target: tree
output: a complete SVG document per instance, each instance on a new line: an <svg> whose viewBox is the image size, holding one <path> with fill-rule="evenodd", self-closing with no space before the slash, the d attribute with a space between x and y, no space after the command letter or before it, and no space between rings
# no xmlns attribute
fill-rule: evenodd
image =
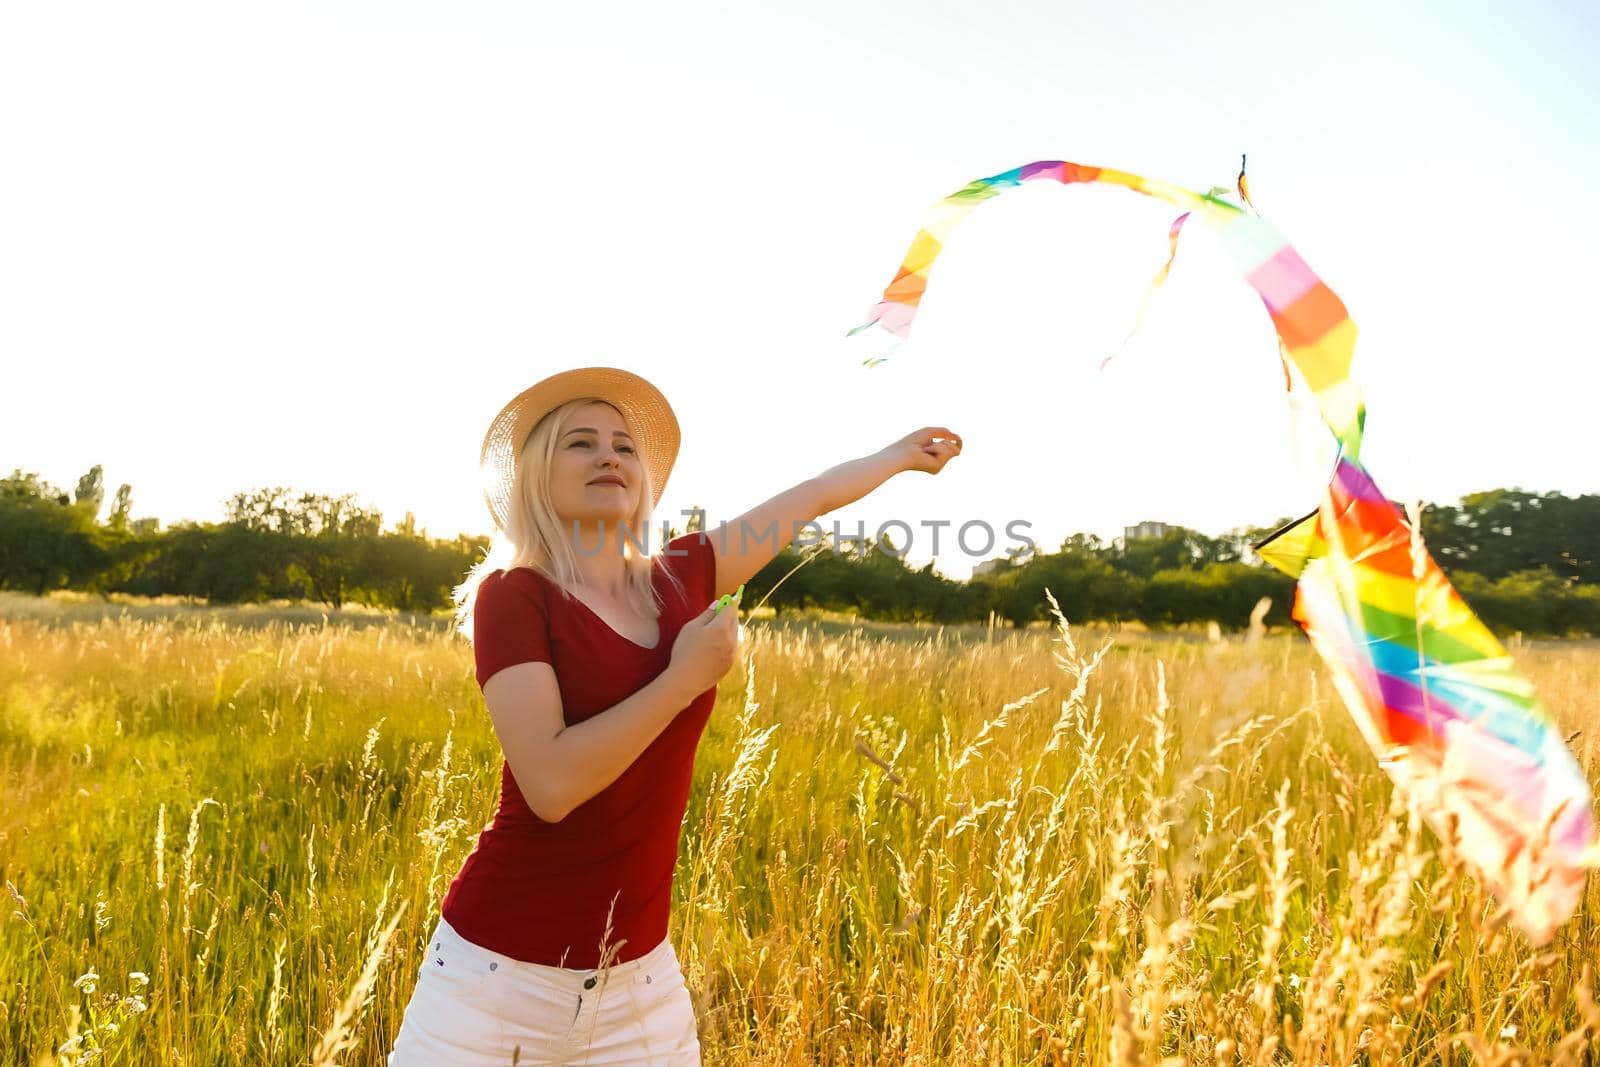
<svg viewBox="0 0 1600 1067"><path fill-rule="evenodd" d="M24 590L41 596L52 590L86 583L104 566L108 556L91 511L33 473L24 474L19 468L0 483L0 587Z"/></svg>
<svg viewBox="0 0 1600 1067"><path fill-rule="evenodd" d="M293 505L290 512L298 535L293 542L293 556L309 581L313 596L336 609L342 607L349 593L352 580L359 572L366 546L378 537L382 524L381 512L356 505L352 493L336 497L305 493Z"/></svg>
<svg viewBox="0 0 1600 1067"><path fill-rule="evenodd" d="M1160 537L1131 539L1111 555L1112 562L1119 569L1147 579L1162 570L1199 567L1216 562L1231 562L1239 559L1238 548L1225 539L1213 539L1195 531L1179 527Z"/></svg>
<svg viewBox="0 0 1600 1067"><path fill-rule="evenodd" d="M24 473L20 468L16 468L11 475L0 481L0 497L34 497L53 501L64 506L70 503L70 499L66 493L42 480L37 473Z"/></svg>
<svg viewBox="0 0 1600 1067"><path fill-rule="evenodd" d="M350 591L350 599L378 606L387 606L406 611L430 611L450 604L452 587L458 584L469 564L447 541L443 546L407 532L415 524L401 524L396 530L362 542L363 549L359 554L358 585Z"/></svg>
<svg viewBox="0 0 1600 1067"><path fill-rule="evenodd" d="M1462 496L1459 505L1427 508L1422 515L1422 532L1430 550L1444 568L1468 570L1495 581L1518 571L1545 568L1564 580L1600 582L1600 494L1570 498L1556 492L1532 493L1518 489L1499 489Z"/></svg>
<svg viewBox="0 0 1600 1067"><path fill-rule="evenodd" d="M226 504L226 522L251 529L287 533L296 532L292 490L286 487L269 487L236 494Z"/></svg>
<svg viewBox="0 0 1600 1067"><path fill-rule="evenodd" d="M126 530L131 509L131 486L127 484L121 484L115 495L111 513L108 519L108 524L110 528L120 533Z"/></svg>
<svg viewBox="0 0 1600 1067"><path fill-rule="evenodd" d="M101 465L97 464L80 478L75 491L75 504L85 510L91 523L95 521L103 503L104 493L103 470Z"/></svg>

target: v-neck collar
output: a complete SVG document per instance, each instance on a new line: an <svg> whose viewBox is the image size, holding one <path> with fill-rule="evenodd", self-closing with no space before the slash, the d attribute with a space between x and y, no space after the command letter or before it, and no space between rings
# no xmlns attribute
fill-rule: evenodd
<svg viewBox="0 0 1600 1067"><path fill-rule="evenodd" d="M592 608L575 595L568 592L569 598L581 607L606 630L622 641L641 651L652 652L660 648L663 637L663 630L661 616L656 619L658 632L656 644L651 646L642 645L618 631Z"/></svg>
<svg viewBox="0 0 1600 1067"><path fill-rule="evenodd" d="M567 590L560 590L568 599L577 604L595 621L605 630L633 648L643 652L654 652L660 649L665 637L665 629L664 625L665 611L657 616L657 635L656 644L649 646L642 645L618 631L596 611L579 597ZM659 562L661 557L658 555L651 558L651 581L653 586L660 572Z"/></svg>

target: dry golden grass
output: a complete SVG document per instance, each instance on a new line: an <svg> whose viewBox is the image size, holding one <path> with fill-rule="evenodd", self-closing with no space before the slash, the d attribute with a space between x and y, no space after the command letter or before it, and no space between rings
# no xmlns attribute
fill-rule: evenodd
<svg viewBox="0 0 1600 1067"><path fill-rule="evenodd" d="M1600 957L1600 887L1544 950L1525 942L1379 769L1299 635L1222 643L1082 632L1064 624L1034 632L749 622L742 664L725 679L700 755L678 871L672 932L696 1006L708 1064L1586 1063L1600 1050L1592 961ZM0 934L0 1060L25 1064L383 1063L442 894L495 805L500 759L462 641L409 623L226 616L177 605L106 619L96 607L0 599L0 873L8 890ZM1554 643L1514 650L1595 780L1594 694L1600 690L1600 651Z"/></svg>

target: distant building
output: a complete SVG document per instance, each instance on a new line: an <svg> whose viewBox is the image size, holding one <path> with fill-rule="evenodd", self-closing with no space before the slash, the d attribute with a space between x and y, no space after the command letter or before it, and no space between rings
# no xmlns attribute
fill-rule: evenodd
<svg viewBox="0 0 1600 1067"><path fill-rule="evenodd" d="M1176 529L1164 523L1151 521L1145 521L1136 525L1124 527L1124 543L1134 540L1146 538L1161 538Z"/></svg>
<svg viewBox="0 0 1600 1067"><path fill-rule="evenodd" d="M1016 546L1006 550L1006 555L985 560L975 565L971 573L971 578L991 573L1002 566L1008 568L1021 566L1033 559L1037 546Z"/></svg>

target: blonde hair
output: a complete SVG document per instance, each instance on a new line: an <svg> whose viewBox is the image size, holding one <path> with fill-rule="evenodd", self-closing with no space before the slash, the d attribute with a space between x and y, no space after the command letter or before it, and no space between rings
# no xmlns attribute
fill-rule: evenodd
<svg viewBox="0 0 1600 1067"><path fill-rule="evenodd" d="M534 426L520 452L513 479L505 529L494 532L486 557L470 568L463 582L454 588L455 629L473 641L473 616L478 587L489 573L525 566L545 576L567 596L583 581L572 539L550 501L549 474L558 446L558 430L572 410L596 402L616 407L598 396L572 399L547 412ZM659 618L663 606L651 580L653 556L642 552L636 543L642 531L646 547L653 510L653 490L647 466L640 464L640 504L626 520L622 537L625 595L636 611L647 618ZM667 578L680 592L684 587L672 568L666 567Z"/></svg>

